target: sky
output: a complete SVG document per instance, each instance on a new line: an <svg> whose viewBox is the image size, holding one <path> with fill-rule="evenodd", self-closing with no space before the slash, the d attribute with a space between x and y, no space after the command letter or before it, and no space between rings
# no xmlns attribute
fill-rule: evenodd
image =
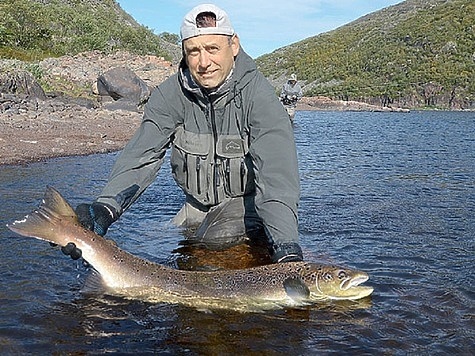
<svg viewBox="0 0 475 356"><path fill-rule="evenodd" d="M403 0L217 0L213 1L175 0L117 0L121 7L139 23L146 26L157 34L164 32L179 34L180 25L185 14L195 6L204 3L213 3L227 12L244 50L254 58L299 41L337 28L367 14L401 2Z"/></svg>

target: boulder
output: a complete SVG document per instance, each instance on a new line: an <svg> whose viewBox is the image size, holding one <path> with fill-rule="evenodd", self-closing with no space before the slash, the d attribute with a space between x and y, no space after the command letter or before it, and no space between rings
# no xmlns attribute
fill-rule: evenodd
<svg viewBox="0 0 475 356"><path fill-rule="evenodd" d="M35 79L32 74L27 71L23 70L12 70L0 74L0 93L5 94L9 94L22 95L32 99L46 100L46 95L42 87L38 83Z"/></svg>
<svg viewBox="0 0 475 356"><path fill-rule="evenodd" d="M149 97L151 93L151 90L147 84L130 69L123 67L117 67L109 70L100 75L97 80L97 93L102 96L110 96L116 101L127 102L127 105L132 104L137 106L145 102Z"/></svg>

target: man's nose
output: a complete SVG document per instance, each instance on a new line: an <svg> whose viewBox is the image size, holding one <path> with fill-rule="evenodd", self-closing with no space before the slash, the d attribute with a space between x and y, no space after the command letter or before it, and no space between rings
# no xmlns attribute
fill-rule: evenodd
<svg viewBox="0 0 475 356"><path fill-rule="evenodd" d="M199 66L203 68L208 68L211 62L209 53L206 51L204 50L200 52L199 61Z"/></svg>

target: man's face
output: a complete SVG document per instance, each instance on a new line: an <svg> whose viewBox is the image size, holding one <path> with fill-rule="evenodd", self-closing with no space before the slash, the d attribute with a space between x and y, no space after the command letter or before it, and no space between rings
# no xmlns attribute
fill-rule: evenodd
<svg viewBox="0 0 475 356"><path fill-rule="evenodd" d="M239 53L239 39L235 34L230 40L228 36L222 35L202 35L190 38L183 41L183 45L186 62L195 81L204 88L211 89L218 87L223 83L231 71L234 63L234 57Z"/></svg>

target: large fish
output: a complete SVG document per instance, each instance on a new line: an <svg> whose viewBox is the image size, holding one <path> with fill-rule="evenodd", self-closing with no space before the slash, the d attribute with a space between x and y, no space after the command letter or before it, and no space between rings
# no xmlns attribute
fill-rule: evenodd
<svg viewBox="0 0 475 356"><path fill-rule="evenodd" d="M371 295L373 288L359 285L368 279L368 275L363 272L331 265L324 265L305 262L297 262L273 264L238 270L190 271L180 270L145 260L120 249L117 245L81 226L73 209L63 197L52 187L47 187L43 200L38 208L24 218L7 225L9 229L21 235L48 241L63 246L71 242L81 249L83 258L95 269L94 273L103 293L156 302L181 303L201 309L223 308L245 311L254 311L310 304L316 301L328 299L358 299Z"/></svg>

